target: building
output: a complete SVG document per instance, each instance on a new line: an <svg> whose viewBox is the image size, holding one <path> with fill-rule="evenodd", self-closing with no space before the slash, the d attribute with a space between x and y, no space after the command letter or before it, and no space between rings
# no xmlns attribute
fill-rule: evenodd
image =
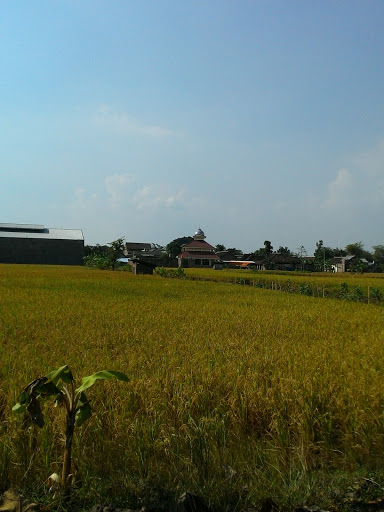
<svg viewBox="0 0 384 512"><path fill-rule="evenodd" d="M145 259L134 258L131 260L132 266L132 273L135 275L142 274L146 274L153 275L154 269L156 268L156 264L152 263Z"/></svg>
<svg viewBox="0 0 384 512"><path fill-rule="evenodd" d="M156 244L150 243L126 242L124 249L124 255L130 258L138 257L143 258L150 258L155 259L164 257L165 251L162 247Z"/></svg>
<svg viewBox="0 0 384 512"><path fill-rule="evenodd" d="M133 257L138 254L151 250L152 246L152 244L151 243L131 242L125 242L124 247L124 255L129 257Z"/></svg>
<svg viewBox="0 0 384 512"><path fill-rule="evenodd" d="M345 256L335 257L330 260L333 272L346 272L357 267L360 267L362 271L366 271L370 269L368 268L371 267L375 264L372 262L368 262L368 260L364 258L359 258L354 255L349 255Z"/></svg>
<svg viewBox="0 0 384 512"><path fill-rule="evenodd" d="M215 264L220 263L220 258L214 253L214 247L205 241L205 233L199 228L195 233L192 241L181 246L181 252L178 256L178 263L179 267L190 268L213 268Z"/></svg>
<svg viewBox="0 0 384 512"><path fill-rule="evenodd" d="M256 259L254 254L244 255L244 260L249 262L253 262L255 266L249 267L257 270L284 270L288 271L297 270L304 270L304 264L302 260L298 257L294 255L290 254L274 252L267 256L261 259Z"/></svg>
<svg viewBox="0 0 384 512"><path fill-rule="evenodd" d="M126 242L124 249L124 254L128 259L128 263L131 264L137 258L141 263L145 262L154 268L157 266L162 266L166 264L170 265L170 260L167 255L163 247L153 243L130 242ZM143 273L141 272L133 272L136 273ZM174 267L176 264L174 262Z"/></svg>
<svg viewBox="0 0 384 512"><path fill-rule="evenodd" d="M83 265L84 251L84 239L82 230L78 229L61 229L47 228L43 225L27 224L3 224L0 224L0 263L44 264L67 265Z"/></svg>

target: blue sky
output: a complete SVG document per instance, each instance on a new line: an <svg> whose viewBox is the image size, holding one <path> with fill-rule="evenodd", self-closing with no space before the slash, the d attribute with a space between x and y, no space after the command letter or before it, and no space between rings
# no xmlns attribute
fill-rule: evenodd
<svg viewBox="0 0 384 512"><path fill-rule="evenodd" d="M0 222L40 223L50 227L82 228L87 244L106 243L123 236L128 240L165 244L179 236L190 235L201 225L209 242L250 251L263 246L264 239L295 250L303 244L311 255L319 238L327 245L340 247L362 240L368 250L375 244L383 244L384 194L384 127L383 96L384 2L380 0L313 1L301 0L199 0L189 1L151 0L1 1L0 6Z"/></svg>

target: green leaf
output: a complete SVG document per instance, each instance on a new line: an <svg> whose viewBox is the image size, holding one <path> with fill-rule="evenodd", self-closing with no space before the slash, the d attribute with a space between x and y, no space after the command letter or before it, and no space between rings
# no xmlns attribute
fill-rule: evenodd
<svg viewBox="0 0 384 512"><path fill-rule="evenodd" d="M77 427L83 424L83 423L89 419L92 414L92 410L89 402L84 392L81 392L76 412L75 421L75 426Z"/></svg>
<svg viewBox="0 0 384 512"><path fill-rule="evenodd" d="M23 404L19 402L12 407L12 411L16 412L17 413L21 413L25 412L27 408L27 404Z"/></svg>
<svg viewBox="0 0 384 512"><path fill-rule="evenodd" d="M32 397L32 398L27 408L27 411L30 417L34 424L36 424L41 429L44 425L44 420L40 404L36 397Z"/></svg>
<svg viewBox="0 0 384 512"><path fill-rule="evenodd" d="M44 398L52 396L55 396L61 393L60 389L51 381L43 381L37 385L31 393L31 395L35 395L39 394L40 396Z"/></svg>
<svg viewBox="0 0 384 512"><path fill-rule="evenodd" d="M30 396L28 392L24 391L20 394L19 398L19 402L21 405L25 405L27 404L29 400L29 396Z"/></svg>
<svg viewBox="0 0 384 512"><path fill-rule="evenodd" d="M55 385L52 381L47 381L47 377L43 377L36 379L27 385L20 395L18 403L13 406L12 410L17 413L28 412L28 408L32 402L36 400L36 398L41 398L43 399L52 396L56 396L62 393Z"/></svg>
<svg viewBox="0 0 384 512"><path fill-rule="evenodd" d="M56 386L60 378L63 382L64 382L68 384L72 382L74 380L71 371L66 364L63 366L53 371L46 375L47 381L52 381Z"/></svg>
<svg viewBox="0 0 384 512"><path fill-rule="evenodd" d="M129 380L127 376L123 373L109 370L103 370L91 375L83 378L82 383L80 387L76 389L76 393L82 392L90 387L98 380L105 380L116 379L120 381L128 382Z"/></svg>
<svg viewBox="0 0 384 512"><path fill-rule="evenodd" d="M61 393L56 396L56 397L54 406L56 407L60 406L63 402L64 397L63 393Z"/></svg>

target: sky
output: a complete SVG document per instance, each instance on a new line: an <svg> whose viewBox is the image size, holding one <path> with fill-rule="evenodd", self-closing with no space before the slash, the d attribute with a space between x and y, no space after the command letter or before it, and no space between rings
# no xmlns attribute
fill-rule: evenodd
<svg viewBox="0 0 384 512"><path fill-rule="evenodd" d="M269 239L275 249L284 245L295 251L303 245L310 256L321 238L326 246L341 247L361 240L369 251L373 245L384 244L384 65L384 0L173 0L1 0L0 5L0 222L42 224L48 227L82 229L87 245L105 244L123 236L128 241L166 244L178 237L191 235L201 226L210 242L253 252Z"/></svg>

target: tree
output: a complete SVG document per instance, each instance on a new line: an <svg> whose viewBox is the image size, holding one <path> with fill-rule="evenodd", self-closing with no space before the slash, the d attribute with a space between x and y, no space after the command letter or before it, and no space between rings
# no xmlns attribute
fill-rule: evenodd
<svg viewBox="0 0 384 512"><path fill-rule="evenodd" d="M243 255L243 251L239 249L235 248L229 248L228 247L227 252L232 259L238 259Z"/></svg>
<svg viewBox="0 0 384 512"><path fill-rule="evenodd" d="M332 268L330 264L330 260L336 256L335 252L336 250L332 248L324 246L323 240L319 240L316 244L316 249L314 253L315 260L314 262L315 270L319 272L321 271L325 272Z"/></svg>
<svg viewBox="0 0 384 512"><path fill-rule="evenodd" d="M96 244L95 246L89 245L85 245L84 250L84 255L85 257L90 256L107 256L108 252L108 247L109 246L105 245Z"/></svg>
<svg viewBox="0 0 384 512"><path fill-rule="evenodd" d="M217 244L215 248L215 252L224 251L226 250L226 247L222 244Z"/></svg>
<svg viewBox="0 0 384 512"><path fill-rule="evenodd" d="M177 257L181 252L181 246L190 242L193 241L193 238L189 236L185 236L176 239L172 241L166 246L166 250L172 259L173 258Z"/></svg>
<svg viewBox="0 0 384 512"><path fill-rule="evenodd" d="M347 245L345 249L346 249L347 254L352 255L353 255L357 258L364 258L368 260L368 261L372 261L374 259L372 253L364 249L364 246L362 242L360 242L362 241Z"/></svg>
<svg viewBox="0 0 384 512"><path fill-rule="evenodd" d="M303 258L307 257L307 252L304 246L302 244L301 246L297 248L297 255L299 258Z"/></svg>
<svg viewBox="0 0 384 512"><path fill-rule="evenodd" d="M289 248L288 247L284 247L280 246L277 252L281 254L291 255L292 254Z"/></svg>
<svg viewBox="0 0 384 512"><path fill-rule="evenodd" d="M374 262L384 263L384 245L376 245L372 247L374 251L373 254L373 259L376 261Z"/></svg>
<svg viewBox="0 0 384 512"><path fill-rule="evenodd" d="M265 248L263 247L264 248L260 248L254 251L253 254L255 259L260 259L260 260L264 259L265 255Z"/></svg>
<svg viewBox="0 0 384 512"><path fill-rule="evenodd" d="M349 271L354 273L358 273L363 274L365 269L365 265L364 262L357 258L353 260L348 270Z"/></svg>
<svg viewBox="0 0 384 512"><path fill-rule="evenodd" d="M352 255L358 258L360 258L364 257L364 246L362 242L361 241L356 243L348 244L345 248L345 249L348 255Z"/></svg>
<svg viewBox="0 0 384 512"><path fill-rule="evenodd" d="M265 242L264 240L265 254L267 257L271 254L273 250L273 246L272 246L270 241L266 240Z"/></svg>
<svg viewBox="0 0 384 512"><path fill-rule="evenodd" d="M110 264L112 270L115 270L116 264L118 259L123 256L124 246L124 238L122 237L108 244L109 245L108 252L108 256Z"/></svg>

